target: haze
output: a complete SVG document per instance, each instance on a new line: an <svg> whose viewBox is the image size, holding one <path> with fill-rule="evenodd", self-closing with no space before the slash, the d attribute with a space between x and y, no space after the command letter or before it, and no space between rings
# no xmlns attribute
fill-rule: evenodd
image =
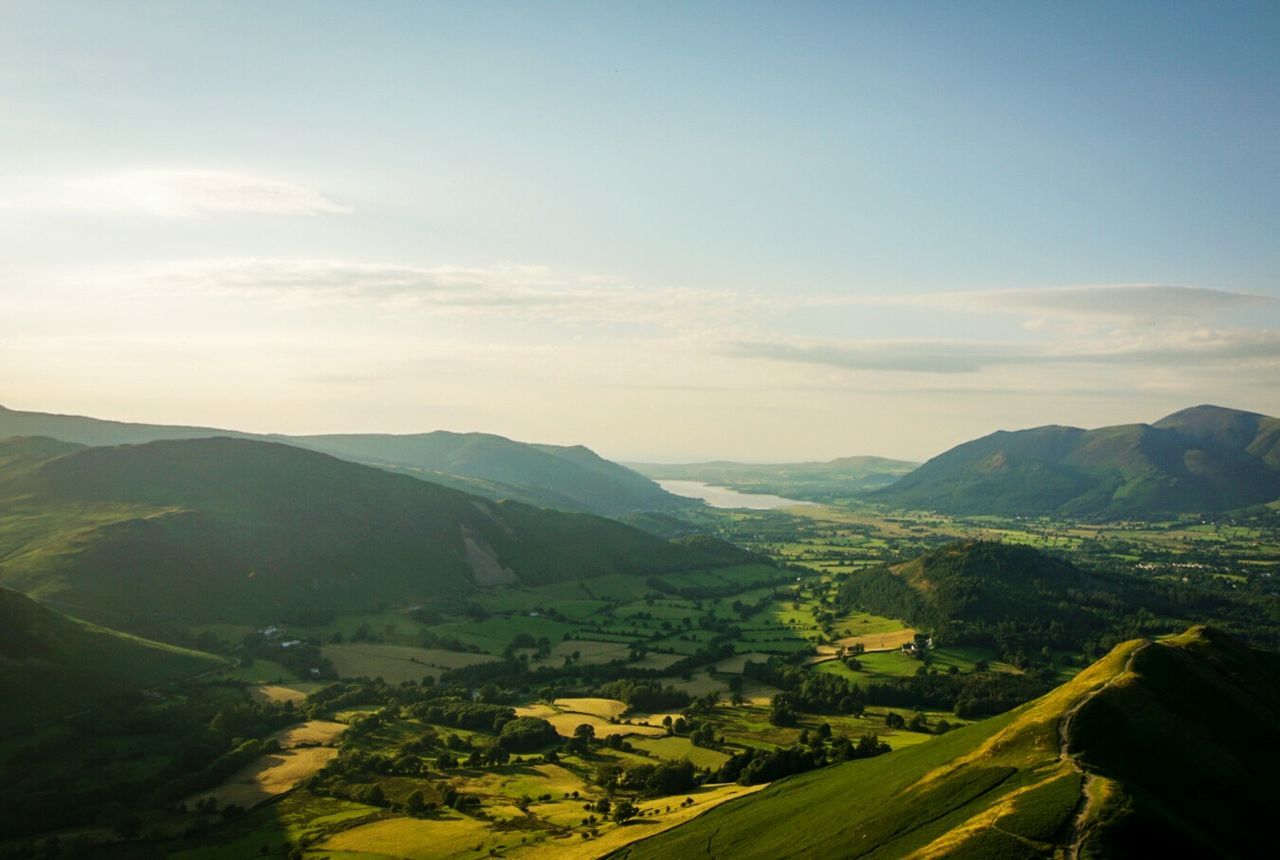
<svg viewBox="0 0 1280 860"><path fill-rule="evenodd" d="M1280 8L1273 4L1035 4L551 4L6 2L0 46L0 403L12 408L284 432L482 430L527 440L586 444L617 460L806 460L865 453L920 459L989 430L1057 422L1085 426L1145 421L1201 401L1280 414L1280 246L1274 239L1280 216Z"/></svg>

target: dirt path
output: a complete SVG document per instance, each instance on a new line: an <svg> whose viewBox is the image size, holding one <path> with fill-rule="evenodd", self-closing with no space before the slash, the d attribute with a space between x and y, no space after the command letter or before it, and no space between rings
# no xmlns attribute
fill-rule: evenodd
<svg viewBox="0 0 1280 860"><path fill-rule="evenodd" d="M1145 642L1128 655L1121 671L1110 678L1103 684L1083 697L1064 716L1058 725L1059 747L1059 759L1068 764L1082 777L1081 790L1081 799L1071 824L1068 843L1063 851L1055 852L1055 856L1071 860L1078 860L1080 849L1086 834L1085 824L1092 815L1096 792L1092 790L1095 778L1081 766L1077 758L1069 753L1068 749L1071 724L1080 710L1120 679L1130 673L1133 661L1139 653L1151 646L1152 642Z"/></svg>

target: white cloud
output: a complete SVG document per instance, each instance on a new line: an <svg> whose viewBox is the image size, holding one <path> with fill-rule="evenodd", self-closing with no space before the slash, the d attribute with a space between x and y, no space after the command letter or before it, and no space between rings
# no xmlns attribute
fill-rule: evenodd
<svg viewBox="0 0 1280 860"><path fill-rule="evenodd" d="M736 297L730 293L668 288L652 289L614 283L598 276L561 274L541 265L435 266L320 259L227 258L74 270L62 279L76 286L104 286L172 295L228 296L303 305L345 304L402 311L417 310L438 313L509 316L565 322L691 324L732 307Z"/></svg>
<svg viewBox="0 0 1280 860"><path fill-rule="evenodd" d="M1280 366L1280 332L1236 329L1168 333L1158 337L1130 339L1126 342L1061 342L1025 344L944 340L873 340L837 342L792 341L743 341L728 345L723 352L729 356L781 362L817 365L846 370L885 371L946 374L973 373L1001 366L1086 365L1175 368L1243 366Z"/></svg>
<svg viewBox="0 0 1280 860"><path fill-rule="evenodd" d="M19 193L9 193L2 208L35 211L77 211L142 214L159 217L183 217L237 213L288 215L339 214L351 211L318 191L275 178L221 171L152 169L121 172L41 185Z"/></svg>
<svg viewBox="0 0 1280 860"><path fill-rule="evenodd" d="M917 295L860 297L831 300L838 303L937 309L974 313L1000 313L1034 318L1076 320L1123 320L1127 321L1183 319L1200 319L1232 310L1276 303L1269 297L1207 288L1156 284L1116 284L935 293Z"/></svg>

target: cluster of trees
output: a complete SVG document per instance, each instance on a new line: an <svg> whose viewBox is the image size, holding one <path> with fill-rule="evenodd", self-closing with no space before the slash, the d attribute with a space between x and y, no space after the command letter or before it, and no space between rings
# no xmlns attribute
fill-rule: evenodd
<svg viewBox="0 0 1280 860"><path fill-rule="evenodd" d="M602 685L600 694L605 697L619 699L635 709L643 711L658 711L684 708L691 704L693 697L688 693L673 686L665 685L652 681L622 679Z"/></svg>
<svg viewBox="0 0 1280 860"><path fill-rule="evenodd" d="M791 724L786 715L796 712L861 714L867 702L862 688L837 675L815 672L803 667L794 665L775 657L763 662L746 661L742 676L780 688L785 693L775 697L774 712L785 721L775 723L781 725Z"/></svg>
<svg viewBox="0 0 1280 860"><path fill-rule="evenodd" d="M846 738L830 739L830 728L824 724L825 731L820 730L811 736L803 735L800 743L775 750L749 749L736 754L723 764L716 775L716 780L722 782L734 781L745 786L771 781L789 775L804 772L827 765L862 758L867 758L889 752L891 748L874 734L864 735L855 743Z"/></svg>
<svg viewBox="0 0 1280 860"><path fill-rule="evenodd" d="M160 699L135 693L122 694L94 709L59 722L26 744L16 744L6 758L0 788L0 832L14 836L94 824L104 809L113 804L125 808L129 820L137 810L163 805L214 785L251 760L274 749L264 737L301 717L292 706L227 700L240 692L218 684L188 685L179 694ZM127 763L144 755L153 756L161 766L141 771ZM77 773L76 781L68 782L66 773Z"/></svg>
<svg viewBox="0 0 1280 860"><path fill-rule="evenodd" d="M709 774L697 771L690 761L668 761L656 764L640 764L624 768L612 763L603 765L596 770L595 781L609 792L620 790L652 797L666 796L689 791L706 778Z"/></svg>

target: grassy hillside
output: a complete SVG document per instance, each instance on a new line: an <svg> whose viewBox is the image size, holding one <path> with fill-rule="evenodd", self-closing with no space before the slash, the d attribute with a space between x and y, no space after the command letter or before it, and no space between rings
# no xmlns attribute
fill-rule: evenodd
<svg viewBox="0 0 1280 860"><path fill-rule="evenodd" d="M860 495L889 485L917 467L916 463L869 456L853 456L828 461L782 464L748 464L725 461L687 464L631 464L637 471L652 478L697 481L750 493L765 493L809 501L827 502Z"/></svg>
<svg viewBox="0 0 1280 860"><path fill-rule="evenodd" d="M297 436L251 434L212 428L127 423L84 417L8 410L0 405L0 439L12 436L45 437L88 446L110 446L158 441L228 437L287 444L323 452L342 459L369 464L495 500L508 499L544 507L613 516L635 512L674 510L694 504L690 500L667 493L643 475L600 457L585 447L527 444L490 434L438 432L406 435L364 434Z"/></svg>
<svg viewBox="0 0 1280 860"><path fill-rule="evenodd" d="M62 615L12 590L0 588L0 731L12 730L89 707L112 693L143 688L212 670L226 664L221 658L142 639Z"/></svg>
<svg viewBox="0 0 1280 860"><path fill-rule="evenodd" d="M1153 424L1126 425L1089 430L1052 426L1014 432L1001 431L963 444L932 459L896 483L873 494L874 499L898 506L960 514L1040 515L1148 518L1170 513L1224 511L1270 502L1280 497L1280 420L1256 414L1202 405L1171 415Z"/></svg>
<svg viewBox="0 0 1280 860"><path fill-rule="evenodd" d="M73 608L77 613L121 627L137 615L171 615L194 621L270 621L308 609L369 610L391 603L432 603L484 586L512 582L535 584L613 573L656 573L733 563L737 555L711 545L677 545L614 521L588 515L547 511L512 502L491 502L440 486L290 446L224 438L77 449L25 439L0 442L0 583Z"/></svg>
<svg viewBox="0 0 1280 860"><path fill-rule="evenodd" d="M1082 569L1069 562L1025 546L970 540L949 544L904 563L854 573L841 580L840 599L848 607L902 619L950 644L983 645L1003 655L1033 655L1045 647L1073 652L1088 651L1139 633L1180 629L1196 618L1211 618L1257 643L1276 642L1277 626L1273 609L1228 591L1175 586L1119 572Z"/></svg>
<svg viewBox="0 0 1280 860"><path fill-rule="evenodd" d="M854 858L947 857L955 858L1259 856L1272 841L1269 813L1275 769L1280 762L1280 656L1251 651L1219 633L1195 627L1183 635L1156 642L1128 641L1055 691L1012 712L891 755L845 764L782 780L759 793L715 809L686 824L611 855L629 858L836 856Z"/></svg>
<svg viewBox="0 0 1280 860"><path fill-rule="evenodd" d="M285 440L346 459L378 465L491 498L507 498L545 507L610 514L677 509L691 503L664 491L644 476L600 457L585 447L526 444L491 434L438 432L410 435L335 435L295 437Z"/></svg>

